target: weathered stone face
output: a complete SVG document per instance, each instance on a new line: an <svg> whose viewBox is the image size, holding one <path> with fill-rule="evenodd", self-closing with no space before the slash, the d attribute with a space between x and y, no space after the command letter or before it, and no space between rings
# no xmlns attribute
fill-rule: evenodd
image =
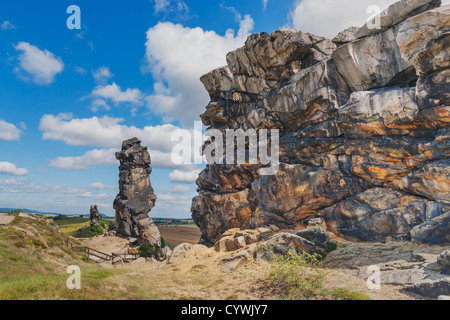
<svg viewBox="0 0 450 320"><path fill-rule="evenodd" d="M98 225L100 222L101 216L98 210L98 209L97 205L92 205L90 208L90 224L91 226Z"/></svg>
<svg viewBox="0 0 450 320"><path fill-rule="evenodd" d="M149 153L146 147L141 146L141 141L136 138L122 142L122 150L116 153L116 158L120 161L119 172L119 192L114 201L114 208L116 211L116 227L117 235L129 238L137 238L139 243L153 247L160 247L161 243L159 231L152 219L148 218L148 212L154 207L156 199L153 189L151 185L149 175L152 170L150 166L151 162Z"/></svg>
<svg viewBox="0 0 450 320"><path fill-rule="evenodd" d="M393 239L415 239L419 242L434 243L450 242L445 233L448 229L448 210L450 203L450 145L449 46L450 6L440 7L439 0L402 0L380 14L381 28L375 31L367 26L345 30L332 41L294 30L279 30L271 34L261 33L250 36L244 46L227 55L227 66L212 71L201 78L212 99L201 118L206 126L223 131L227 129L276 129L280 130L279 169L274 175L258 175L258 165L209 164L197 180L199 194L192 202L192 216L201 229L203 243L211 245L229 228L251 229L273 224L281 228L294 228L316 216L324 219L326 226L343 236L369 241L383 241Z"/></svg>

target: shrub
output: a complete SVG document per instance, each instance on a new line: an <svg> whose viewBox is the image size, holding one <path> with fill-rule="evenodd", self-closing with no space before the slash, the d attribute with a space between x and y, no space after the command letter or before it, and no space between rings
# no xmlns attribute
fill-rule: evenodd
<svg viewBox="0 0 450 320"><path fill-rule="evenodd" d="M323 295L324 291L323 282L325 274L324 270L318 268L321 264L319 260L319 256L316 254L311 255L305 252L299 254L294 250L291 249L285 256L275 256L273 261L271 264L271 270L269 278L270 285L282 291L283 295L290 299L310 299L319 295Z"/></svg>
<svg viewBox="0 0 450 320"><path fill-rule="evenodd" d="M87 234L87 237L91 238L97 235L103 235L104 231L102 227L99 225L93 225L95 226L91 226Z"/></svg>
<svg viewBox="0 0 450 320"><path fill-rule="evenodd" d="M152 257L157 258L159 257L160 249L158 248L154 248L149 246L143 245L141 245L137 247L138 253L140 257L148 258Z"/></svg>
<svg viewBox="0 0 450 320"><path fill-rule="evenodd" d="M165 238L161 237L161 248L163 248L167 246L169 244L163 239Z"/></svg>
<svg viewBox="0 0 450 320"><path fill-rule="evenodd" d="M101 227L106 230L110 229L109 228L110 222L105 220L100 220L100 222L99 222Z"/></svg>
<svg viewBox="0 0 450 320"><path fill-rule="evenodd" d="M16 216L20 214L21 213L21 209L16 209L14 210L9 210L7 211L7 215L11 215L9 216L13 215Z"/></svg>
<svg viewBox="0 0 450 320"><path fill-rule="evenodd" d="M81 257L84 262L89 262L89 256L85 254L83 255L81 256L83 257Z"/></svg>

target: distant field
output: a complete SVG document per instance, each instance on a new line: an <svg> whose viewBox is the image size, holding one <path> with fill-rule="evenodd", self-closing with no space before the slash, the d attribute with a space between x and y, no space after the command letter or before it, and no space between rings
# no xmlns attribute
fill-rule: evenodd
<svg viewBox="0 0 450 320"><path fill-rule="evenodd" d="M171 247L173 247L185 242L193 244L197 244L199 242L201 234L200 230L194 223L189 225L184 225L162 226L158 227L162 236L166 242L168 242Z"/></svg>
<svg viewBox="0 0 450 320"><path fill-rule="evenodd" d="M201 234L200 229L194 224L183 224L179 225L175 224L176 225L159 225L158 227L162 236L166 242L168 242L171 247L175 247L179 244L187 242L187 243L196 244L199 242ZM89 227L90 222L90 218L73 217L61 219L54 222L60 227L60 231L64 234L68 236L73 235L75 231L81 228L85 228Z"/></svg>
<svg viewBox="0 0 450 320"><path fill-rule="evenodd" d="M89 218L81 217L68 217L60 220L56 220L55 222L60 228L60 230L63 234L68 236L71 235L77 230L81 228L85 228L89 226L90 224L90 220Z"/></svg>

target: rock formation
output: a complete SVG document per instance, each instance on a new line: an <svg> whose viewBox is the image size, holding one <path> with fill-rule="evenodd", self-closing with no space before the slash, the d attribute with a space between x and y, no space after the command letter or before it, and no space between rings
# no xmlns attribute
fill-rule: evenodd
<svg viewBox="0 0 450 320"><path fill-rule="evenodd" d="M380 14L380 29L376 30L366 27L348 29L332 40L295 30L279 30L270 34L260 33L249 36L244 46L227 54L227 65L212 71L200 78L212 99L201 117L206 126L223 131L227 129L279 129L279 171L273 175L260 175L260 165L210 164L201 172L197 181L199 195L192 200L192 217L202 230L202 244L213 245L226 230L233 228L252 229L273 224L280 228L295 228L313 218L323 218L328 229L345 237L369 241L382 241L394 239L433 243L450 242L450 129L450 6L441 7L438 0L402 0Z"/></svg>
<svg viewBox="0 0 450 320"><path fill-rule="evenodd" d="M101 216L98 210L98 209L97 205L92 205L90 208L90 226L98 225L100 222Z"/></svg>
<svg viewBox="0 0 450 320"><path fill-rule="evenodd" d="M156 199L150 180L149 175L152 170L150 165L151 161L149 153L146 147L141 146L141 142L138 138L133 138L122 142L122 151L116 153L116 158L120 161L119 172L119 192L114 201L116 235L129 238L137 238L137 243L157 248L161 248L161 240L159 231L152 219L148 217L148 212L154 207Z"/></svg>

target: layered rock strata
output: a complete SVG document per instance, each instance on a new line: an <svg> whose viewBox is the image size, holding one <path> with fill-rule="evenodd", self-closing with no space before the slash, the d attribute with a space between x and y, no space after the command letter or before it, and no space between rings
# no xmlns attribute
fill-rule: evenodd
<svg viewBox="0 0 450 320"><path fill-rule="evenodd" d="M279 130L279 169L274 175L260 175L261 164L210 164L201 172L197 181L199 195L192 200L192 217L202 230L202 244L213 245L226 230L233 228L252 229L273 224L282 229L306 225L311 218L322 217L328 229L348 238L370 241L381 241L397 239L431 243L450 242L448 217L450 210L450 49L450 6L439 7L440 0L402 0L380 14L381 28L374 30L367 27L347 29L332 41L297 30L279 30L270 34L260 33L249 36L244 46L227 54L227 65L212 71L200 78L212 99L201 117L205 125L223 132L230 129Z"/></svg>

